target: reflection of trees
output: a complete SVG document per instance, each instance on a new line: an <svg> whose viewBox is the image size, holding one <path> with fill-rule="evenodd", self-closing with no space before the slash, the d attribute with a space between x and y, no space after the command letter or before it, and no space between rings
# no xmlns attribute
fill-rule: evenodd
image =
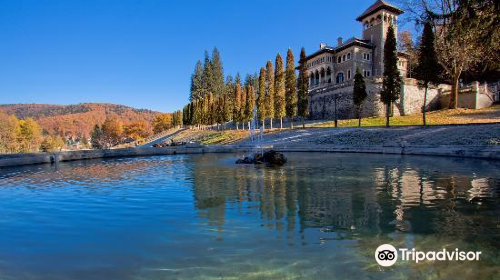
<svg viewBox="0 0 500 280"><path fill-rule="evenodd" d="M309 228L319 228L334 232L361 233L372 235L385 234L397 231L421 234L453 234L463 238L469 238L476 234L487 233L498 226L495 219L488 220L484 210L499 215L498 204L495 199L498 193L498 183L484 177L477 178L477 174L465 172L459 173L436 171L437 166L423 164L419 161L413 162L405 158L395 157L382 160L378 157L351 158L344 156L332 157L335 161L325 165L320 163L330 160L328 154L324 160L301 160L301 167L292 159L290 164L282 168L274 168L247 166L222 166L211 163L212 168L204 164L195 175L195 198L200 212L212 212L210 218L223 224L225 212L218 208L227 207L227 203L234 204L237 208L260 218L265 226L281 231L293 232L297 230L303 232ZM215 203L213 207L205 207L211 203ZM475 227L475 230L465 230L469 227ZM483 203L470 205L479 201Z"/></svg>

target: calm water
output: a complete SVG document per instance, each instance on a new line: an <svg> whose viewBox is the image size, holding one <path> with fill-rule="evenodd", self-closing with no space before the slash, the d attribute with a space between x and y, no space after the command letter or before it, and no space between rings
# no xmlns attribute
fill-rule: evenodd
<svg viewBox="0 0 500 280"><path fill-rule="evenodd" d="M500 275L500 162L446 158L389 156L357 154L288 154L290 163L282 168L272 168L234 165L236 155L202 155L135 158L62 163L58 166L43 165L0 170L0 279L287 279L422 279L449 278L499 279ZM419 263L399 262L389 269L377 265L373 257L375 249L385 243L427 251L449 249L482 251L482 260L474 262L429 262Z"/></svg>

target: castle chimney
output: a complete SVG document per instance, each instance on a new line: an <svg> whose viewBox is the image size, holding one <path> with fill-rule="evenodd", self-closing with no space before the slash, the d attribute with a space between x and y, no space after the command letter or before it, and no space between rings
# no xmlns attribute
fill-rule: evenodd
<svg viewBox="0 0 500 280"><path fill-rule="evenodd" d="M326 43L320 43L320 49L322 49L326 48Z"/></svg>
<svg viewBox="0 0 500 280"><path fill-rule="evenodd" d="M343 40L342 37L339 37L338 40L338 46L339 46L343 44Z"/></svg>

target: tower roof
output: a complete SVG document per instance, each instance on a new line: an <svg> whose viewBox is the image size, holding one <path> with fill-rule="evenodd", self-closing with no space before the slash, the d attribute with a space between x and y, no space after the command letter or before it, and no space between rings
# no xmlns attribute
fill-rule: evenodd
<svg viewBox="0 0 500 280"><path fill-rule="evenodd" d="M375 13L380 10L384 9L392 12L398 15L403 13L405 12L401 9L391 4L386 1L381 0L377 0L374 4L369 7L366 11L355 20L360 21L361 21L365 18Z"/></svg>

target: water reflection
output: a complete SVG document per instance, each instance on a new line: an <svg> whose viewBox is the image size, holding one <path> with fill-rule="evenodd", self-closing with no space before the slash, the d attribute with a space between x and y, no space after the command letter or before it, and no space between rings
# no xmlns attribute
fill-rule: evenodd
<svg viewBox="0 0 500 280"><path fill-rule="evenodd" d="M325 279L372 278L376 279L482 277L500 277L500 257L497 251L500 246L499 162L445 158L385 156L354 154L289 154L289 165L279 168L234 165L234 155L197 155L86 161L61 164L57 170L50 165L0 170L0 261L0 274L19 279L69 278L88 279ZM476 263L402 263L390 268L380 268L373 259L374 249L384 243L424 250L454 249L483 251L484 260ZM39 265L28 262L34 257L38 257ZM88 244L95 244L99 249L89 249ZM57 263L65 264L62 270Z"/></svg>

